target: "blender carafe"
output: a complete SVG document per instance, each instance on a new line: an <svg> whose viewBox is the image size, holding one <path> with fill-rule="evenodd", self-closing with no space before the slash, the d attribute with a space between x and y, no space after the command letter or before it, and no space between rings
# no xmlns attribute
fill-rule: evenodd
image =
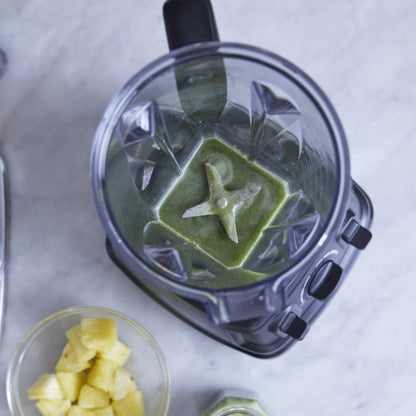
<svg viewBox="0 0 416 416"><path fill-rule="evenodd" d="M115 262L138 284L180 317L207 334L233 347L259 357L270 357L280 354L296 340L302 339L315 319L340 285L358 252L366 246L371 237L372 208L369 198L350 178L347 146L342 127L332 106L316 84L300 70L286 60L258 48L216 41L193 44L193 41L150 64L138 73L111 102L97 130L92 152L91 173L98 210L107 233L108 251ZM233 203L237 204L230 218L222 216L221 211ZM221 198L213 197L213 188L222 189Z"/></svg>

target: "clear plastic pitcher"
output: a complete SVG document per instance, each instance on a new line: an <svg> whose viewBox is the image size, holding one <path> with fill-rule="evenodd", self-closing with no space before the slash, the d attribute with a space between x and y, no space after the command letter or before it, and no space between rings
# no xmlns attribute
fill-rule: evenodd
<svg viewBox="0 0 416 416"><path fill-rule="evenodd" d="M298 68L281 57L255 47L218 41L184 42L180 35L172 34L171 10L182 16L188 1L169 1L165 5L166 26L172 51L138 72L114 98L108 107L97 130L92 150L91 173L97 207L108 237L108 248L112 258L137 283L175 313L204 332L231 346L259 357L272 357L282 352L297 339L302 339L314 320L343 280L359 250L366 246L371 237L372 208L369 198L350 178L347 144L340 122L331 104L316 84ZM217 37L209 2L196 1L206 7L195 16L210 21L211 39Z"/></svg>

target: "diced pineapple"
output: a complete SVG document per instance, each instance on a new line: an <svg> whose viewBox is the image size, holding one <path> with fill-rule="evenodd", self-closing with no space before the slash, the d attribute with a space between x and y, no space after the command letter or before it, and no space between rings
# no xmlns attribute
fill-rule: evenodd
<svg viewBox="0 0 416 416"><path fill-rule="evenodd" d="M55 367L56 372L71 372L75 373L91 367L91 364L87 361L79 361L79 360L71 344L67 343L62 353L58 362Z"/></svg>
<svg viewBox="0 0 416 416"><path fill-rule="evenodd" d="M69 400L40 400L36 402L36 406L40 413L44 416L66 416L71 404Z"/></svg>
<svg viewBox="0 0 416 416"><path fill-rule="evenodd" d="M77 405L72 405L67 414L67 416L114 416L114 412L111 406L109 406L102 408L86 409L81 407Z"/></svg>
<svg viewBox="0 0 416 416"><path fill-rule="evenodd" d="M91 360L96 354L96 350L90 349L85 346L82 342L81 337L81 325L77 325L67 331L66 334L67 338L72 346L74 350L79 361L83 362Z"/></svg>
<svg viewBox="0 0 416 416"><path fill-rule="evenodd" d="M95 416L95 412L91 410L86 409L76 405L72 405L74 406L71 406L67 414L67 416Z"/></svg>
<svg viewBox="0 0 416 416"><path fill-rule="evenodd" d="M114 400L112 404L114 410L117 416L143 416L145 412L145 408L143 396L142 392L140 390L136 390L136 391L128 394L119 400Z"/></svg>
<svg viewBox="0 0 416 416"><path fill-rule="evenodd" d="M109 407L97 409L93 409L94 416L114 416L114 412L112 407L111 406L107 406Z"/></svg>
<svg viewBox="0 0 416 416"><path fill-rule="evenodd" d="M115 321L109 319L97 318L86 318L81 321L81 339L83 344L89 349L104 352L109 350L113 347L117 340L117 327Z"/></svg>
<svg viewBox="0 0 416 416"><path fill-rule="evenodd" d="M114 382L112 390L110 394L113 400L119 400L128 394L133 392L137 390L137 386L133 378L127 369L123 368L116 368L114 376Z"/></svg>
<svg viewBox="0 0 416 416"><path fill-rule="evenodd" d="M122 367L126 362L131 352L130 348L117 339L117 327L115 321L107 319L88 319L81 320L81 324L74 327L67 331L68 342L65 346L55 367L57 374L44 374L29 390L29 399L37 400L36 405L42 416L143 416L145 411L143 396L130 373Z"/></svg>
<svg viewBox="0 0 416 416"><path fill-rule="evenodd" d="M84 408L90 409L107 407L109 404L109 395L104 391L91 386L85 384L81 389L78 401L78 405Z"/></svg>
<svg viewBox="0 0 416 416"><path fill-rule="evenodd" d="M109 361L102 359L97 359L94 365L88 373L86 383L94 387L98 388L106 392L110 392L113 388L114 372L116 368L115 364Z"/></svg>
<svg viewBox="0 0 416 416"><path fill-rule="evenodd" d="M60 384L56 375L54 374L45 374L28 390L29 399L34 400L42 399L51 400L60 400L64 398Z"/></svg>
<svg viewBox="0 0 416 416"><path fill-rule="evenodd" d="M81 372L77 373L57 372L57 377L62 390L63 398L68 399L72 402L78 399L79 393L84 381L84 374Z"/></svg>
<svg viewBox="0 0 416 416"><path fill-rule="evenodd" d="M109 350L102 353L100 353L100 356L105 359L113 362L118 366L123 366L126 362L130 355L131 351L131 349L124 344L118 340L117 340L113 347Z"/></svg>

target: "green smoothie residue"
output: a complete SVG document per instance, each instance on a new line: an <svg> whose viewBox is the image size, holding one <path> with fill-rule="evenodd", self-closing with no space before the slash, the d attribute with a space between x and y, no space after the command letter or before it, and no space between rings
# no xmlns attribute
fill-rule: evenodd
<svg viewBox="0 0 416 416"><path fill-rule="evenodd" d="M194 245L200 250L228 268L240 267L260 238L262 231L271 221L287 195L285 183L257 165L248 161L241 153L215 138L205 139L191 158L180 177L175 181L162 200L157 213L160 223Z"/></svg>

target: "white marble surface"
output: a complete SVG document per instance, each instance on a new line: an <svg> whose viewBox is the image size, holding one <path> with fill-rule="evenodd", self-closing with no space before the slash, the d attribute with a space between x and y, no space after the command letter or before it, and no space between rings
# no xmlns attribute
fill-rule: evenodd
<svg viewBox="0 0 416 416"><path fill-rule="evenodd" d="M215 342L178 320L135 287L108 259L104 249L104 232L96 214L88 174L89 152L94 131L107 102L134 72L167 51L161 12L162 0L0 0L0 46L9 54L9 70L0 81L0 148L9 166L11 194L11 227L7 313L0 355L0 416L8 415L4 384L7 364L17 343L27 330L48 314L75 304L103 305L127 313L148 328L165 352L172 382L171 416L198 416L210 394L226 386L256 389L274 416L413 415L415 410L416 357L415 278L416 214L415 158L416 154L416 8L413 0L295 0L288 2L264 0L213 0L221 39L258 45L284 56L308 72L328 94L340 115L349 139L353 177L370 194L375 206L374 238L370 246L361 254L347 281L305 339L284 355L271 360L257 360Z"/></svg>

